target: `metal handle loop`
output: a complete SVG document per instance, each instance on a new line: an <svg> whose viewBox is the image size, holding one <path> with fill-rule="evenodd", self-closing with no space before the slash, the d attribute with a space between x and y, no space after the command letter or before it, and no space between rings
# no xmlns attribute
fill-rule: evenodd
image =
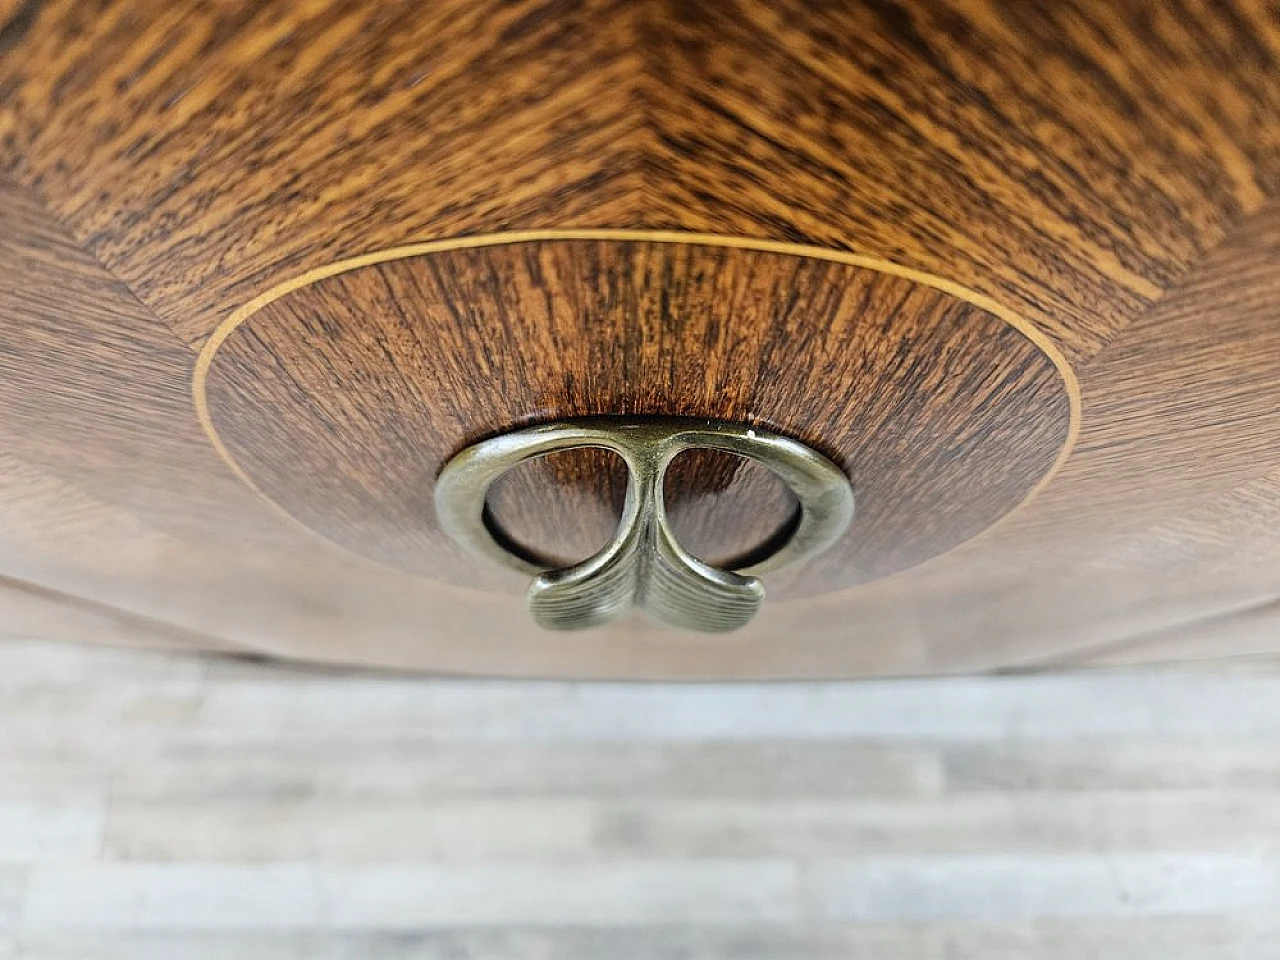
<svg viewBox="0 0 1280 960"><path fill-rule="evenodd" d="M824 552L845 532L854 515L854 495L848 479L834 463L802 443L768 431L725 422L664 417L628 418L598 417L543 424L488 439L459 452L443 469L435 489L435 505L443 528L458 544L508 567L534 576L527 598L535 622L549 630L575 630L601 625L639 608L672 627L717 633L732 631L751 621L766 595L758 575ZM580 563L550 571L507 550L494 536L484 517L488 490L499 477L521 463L557 451L584 447L601 447L621 455L629 471L627 495L617 534L603 549ZM663 500L663 479L672 459L689 449L716 449L754 460L774 472L796 495L801 513L792 535L771 556L742 570L726 571L703 563L682 548L669 527Z"/></svg>

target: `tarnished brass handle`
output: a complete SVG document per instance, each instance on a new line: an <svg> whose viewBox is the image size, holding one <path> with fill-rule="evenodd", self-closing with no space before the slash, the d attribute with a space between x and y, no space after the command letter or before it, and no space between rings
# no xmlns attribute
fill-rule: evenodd
<svg viewBox="0 0 1280 960"><path fill-rule="evenodd" d="M802 443L773 433L736 424L697 419L598 417L538 425L482 441L456 455L444 468L436 485L435 502L442 526L455 541L481 555L534 576L527 598L535 622L550 630L581 629L607 623L637 606L667 625L706 632L728 632L749 623L765 599L759 575L827 550L844 532L854 516L854 497L849 481L834 463ZM519 463L557 451L584 447L606 448L620 455L630 474L618 533L606 547L580 563L558 569L543 568L505 549L488 526L485 498L492 483ZM741 570L725 571L701 562L682 548L669 527L663 501L663 479L672 460L682 451L701 448L725 451L756 461L773 471L794 493L800 504L800 517L789 539L767 558Z"/></svg>

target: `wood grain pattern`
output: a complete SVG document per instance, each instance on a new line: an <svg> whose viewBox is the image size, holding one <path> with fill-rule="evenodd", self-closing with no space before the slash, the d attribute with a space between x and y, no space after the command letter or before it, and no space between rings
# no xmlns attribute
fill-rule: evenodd
<svg viewBox="0 0 1280 960"><path fill-rule="evenodd" d="M1277 295L1280 291L1280 204L1271 204L1240 225L1239 230L1203 259L1179 286L1080 371L1090 430L1075 452L1074 462L1061 477L1060 493L1049 494L1039 506L1041 532L1053 527L1087 537L1130 529L1196 509L1207 499L1236 485L1248 483L1280 467L1280 325L1277 321ZM1133 488L1158 484L1159 497L1132 497ZM1068 526L1062 520L1082 502L1090 509Z"/></svg>
<svg viewBox="0 0 1280 960"><path fill-rule="evenodd" d="M851 474L861 507L856 522L838 548L780 579L778 596L822 592L896 572L964 542L1017 506L1045 478L1074 435L1070 376L1020 330L981 307L903 276L809 256L696 243L639 241L617 238L504 243L397 258L328 276L260 305L204 353L209 420L230 457L261 491L310 528L380 562L458 584L486 582L487 561L459 557L436 527L431 500L434 478L450 455L478 438L527 422L592 414L706 416L757 424L800 438L831 456ZM532 539L551 549L562 535L554 507ZM569 542L590 543L600 530L585 528ZM539 495L526 509L539 514L546 497Z"/></svg>
<svg viewBox="0 0 1280 960"><path fill-rule="evenodd" d="M1280 679L1274 670L1186 670L809 685L522 684L347 675L216 658L18 642L0 649L0 955L9 960L471 960L694 958L701 960L843 960L862 956L933 960L1080 960L1084 957L1183 960L1272 960L1280 934Z"/></svg>
<svg viewBox="0 0 1280 960"><path fill-rule="evenodd" d="M0 270L0 430L7 452L28 458L33 464L75 478L115 500L122 507L159 519L174 505L199 527L213 519L227 500L240 494L233 476L211 456L186 395L192 360L184 346L59 226L27 191L0 179L0 260L6 269Z"/></svg>
<svg viewBox="0 0 1280 960"><path fill-rule="evenodd" d="M264 4L54 3L42 10L38 26L2 65L0 94L9 122L4 155L100 259L189 341L210 333L220 314L267 288L281 275L406 240L524 223L618 225L639 213L637 139L643 135L644 112L631 94L637 67L632 4L611 0L582 3L476 3L466 0L388 6L380 3L298 5L287 0ZM80 133L96 145L90 171L64 153ZM152 251L131 270L117 253ZM244 283L246 268L266 284Z"/></svg>
<svg viewBox="0 0 1280 960"><path fill-rule="evenodd" d="M74 643L93 643L127 647L184 650L190 653L235 652L214 636L184 630L171 623L156 621L108 606L97 604L78 596L61 593L20 581L4 578L0 583L0 620L3 624L3 637Z"/></svg>
<svg viewBox="0 0 1280 960"><path fill-rule="evenodd" d="M950 277L1045 323L1069 351L1092 352L1277 187L1276 19L1264 4L1127 0L1123 4L837 3L822 6L729 0L691 6L674 0L492 3L245 5L65 0L45 5L36 30L0 66L0 99L7 107L6 159L100 259L190 342L198 342L228 313L277 281L346 257L419 239L520 228L665 227L855 248Z"/></svg>
<svg viewBox="0 0 1280 960"><path fill-rule="evenodd" d="M1204 2L1040 3L837 3L814 9L802 0L778 3L744 1L704 5L662 4L662 18L651 34L657 143L650 158L664 225L755 235L781 230L832 246L851 245L952 278L1012 306L1053 332L1071 357L1091 353L1150 304L1241 217L1257 209L1280 185L1276 15L1264 5Z"/></svg>
<svg viewBox="0 0 1280 960"><path fill-rule="evenodd" d="M279 656L458 671L585 676L820 676L970 670L1209 650L1186 631L1274 600L1280 569L1274 518L1280 371L1274 304L1280 300L1280 15L1257 0L1055 0L1034 4L756 0L581 0L206 4L191 0L32 0L0 5L0 432L3 444L4 575ZM1084 415L1074 455L1025 509L956 550L874 582L772 607L730 645L707 645L636 622L590 638L544 638L526 632L515 581L492 593L459 565L455 588L365 562L282 520L220 461L202 434L188 394L198 352L218 326L282 282L364 254L440 237L594 228L696 232L815 245L940 275L1025 317L1079 370ZM386 333L376 270L314 314L269 319L242 365L223 431L261 459L255 479L293 509L307 499L331 536L376 554L417 536L411 472L473 437L544 415L622 409L752 417L825 446L874 451L875 477L906 503L931 504L943 522L906 537L887 512L863 533L889 573L989 525L1041 467L984 453L1010 445L936 420L948 389L966 411L977 402L963 383L932 376L956 363L983 384L1010 356L999 343L972 343L940 313L929 331L886 328L921 365L902 374L919 431L826 437L834 410L860 410L876 390L818 325L757 322L740 344L721 326L718 350L691 351L677 339L688 321L614 314L595 341L558 319L560 338L583 349L573 383L514 345L566 302L577 269L522 285L497 327L436 318L460 397L484 397L453 412L439 451L416 450L423 405L407 386L324 379L324 337L373 360L387 344L402 382L436 369L420 348ZM538 498L547 476L516 479L495 503L530 542L574 518L570 549L583 549L607 524L618 480L577 462L547 468L560 489ZM730 552L768 533L769 523L725 530L725 512L772 518L787 507L767 484L693 463L682 516L703 550ZM420 299L422 277L401 277L408 307L493 300L492 264L458 256L430 282L452 295ZM1015 430L1049 436L1062 425L1055 401L1031 405ZM317 329L316 351L272 342L271 324ZM722 268L767 283L788 274L735 253ZM360 432L349 427L383 404L401 421ZM375 499L406 522L393 532L370 522ZM840 287L828 277L788 275L802 292ZM292 395L285 368L306 361L311 379ZM311 444L328 423L345 424L334 448ZM920 491L947 475L961 482L942 499ZM862 387L832 389L819 363ZM472 349L485 329L497 368ZM923 472L907 466L932 443L936 454ZM344 305L350 314L332 331L319 321ZM265 413L291 417L273 434Z"/></svg>

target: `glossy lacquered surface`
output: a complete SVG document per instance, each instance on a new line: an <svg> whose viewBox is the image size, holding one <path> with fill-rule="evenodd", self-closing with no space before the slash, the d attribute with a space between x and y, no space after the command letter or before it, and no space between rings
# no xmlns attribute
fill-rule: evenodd
<svg viewBox="0 0 1280 960"><path fill-rule="evenodd" d="M224 323L201 350L194 397L214 443L246 481L308 528L370 559L453 584L497 583L489 564L471 564L443 538L429 497L446 459L473 441L522 425L577 416L678 416L717 419L781 431L827 454L848 474L864 507L838 548L781 581L779 596L823 593L886 575L947 551L982 531L1029 497L1068 453L1079 412L1073 372L1055 348L1025 320L945 281L837 252L682 235L602 232L578 235L498 236L389 251L285 283ZM576 495L545 475L497 508L536 552L584 556L617 525L610 475L600 471L577 481L607 506L574 514L563 501ZM777 507L745 500L733 511L688 480L671 484L673 506L695 527L737 531L736 554L758 546L760 521L738 517ZM774 530L787 519L774 512L763 526Z"/></svg>
<svg viewBox="0 0 1280 960"><path fill-rule="evenodd" d="M669 3L224 4L50 0L0 11L0 541L5 604L56 634L64 623L143 624L154 642L251 650L323 661L477 673L638 677L810 677L988 669L1116 657L1232 653L1204 639L1203 624L1272 618L1280 573L1280 270L1280 24L1271 8L1253 3ZM603 413L719 417L792 435L826 454L853 479L860 513L846 540L790 581L744 633L709 643L639 620L592 635L548 637L527 628L520 578L469 561L442 538L431 506L433 480L446 459L474 440L539 421ZM494 490L490 507L531 550L588 553L615 524L621 474L594 454L545 461ZM671 517L708 557L727 557L770 536L790 501L765 475L704 457L676 465Z"/></svg>

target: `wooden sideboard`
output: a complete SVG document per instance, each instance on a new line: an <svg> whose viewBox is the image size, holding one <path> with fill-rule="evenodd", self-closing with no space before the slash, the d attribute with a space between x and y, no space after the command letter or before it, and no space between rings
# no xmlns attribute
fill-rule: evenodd
<svg viewBox="0 0 1280 960"><path fill-rule="evenodd" d="M1280 640L1280 18L1268 3L1149 0L1006 3L613 0L203 3L192 0L7 0L0 4L0 616L13 631L394 668L521 676L660 678L806 678L971 671L1278 652ZM543 632L528 617L523 578L461 548L443 534L431 495L442 466L468 444L536 423L597 416L715 419L797 438L841 467L858 501L854 522L830 551L764 579L768 599L754 621L731 635L695 635L635 614L593 631ZM488 515L513 543L553 565L583 559L609 540L625 504L626 470L600 450L570 450L517 467L491 489ZM701 449L679 457L664 480L669 523L694 555L722 567L786 532L794 497L762 466Z"/></svg>

